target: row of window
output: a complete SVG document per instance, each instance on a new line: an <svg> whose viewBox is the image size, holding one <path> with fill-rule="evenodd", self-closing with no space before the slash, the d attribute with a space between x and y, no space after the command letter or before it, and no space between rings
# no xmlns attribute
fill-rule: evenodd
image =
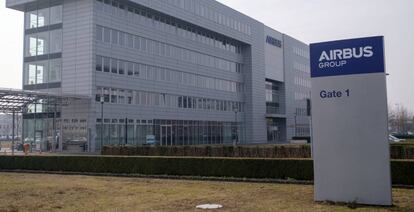
<svg viewBox="0 0 414 212"><path fill-rule="evenodd" d="M243 106L241 102L236 102L223 100L219 100L195 97L183 96L175 95L171 94L142 91L135 91L123 89L110 88L104 87L97 87L96 94L95 102L101 102L101 97L104 102L115 104L143 105L152 106L178 108L198 110L221 111L225 111L232 112L234 111L243 112Z"/></svg>
<svg viewBox="0 0 414 212"><path fill-rule="evenodd" d="M266 90L265 93L266 91L266 102L278 102L279 104L280 100L280 97L279 92L270 90Z"/></svg>
<svg viewBox="0 0 414 212"><path fill-rule="evenodd" d="M310 67L309 65L301 64L303 63L294 62L293 67L295 70L300 71L306 73L310 73Z"/></svg>
<svg viewBox="0 0 414 212"><path fill-rule="evenodd" d="M199 16L203 17L221 25L226 26L233 29L248 35L251 35L251 27L247 24L241 22L225 14L218 12L214 9L204 5L200 4L203 1L185 0L163 0L162 3L167 2L178 7L191 12Z"/></svg>
<svg viewBox="0 0 414 212"><path fill-rule="evenodd" d="M306 79L302 77L297 76L295 77L294 78L294 84L300 86L307 88L311 88L311 83L310 79L306 78Z"/></svg>
<svg viewBox="0 0 414 212"><path fill-rule="evenodd" d="M295 115L298 116L308 116L307 111L307 109L305 108L296 108Z"/></svg>
<svg viewBox="0 0 414 212"><path fill-rule="evenodd" d="M309 53L308 51L298 47L294 46L293 48L293 52L297 55L307 59L311 58L310 57Z"/></svg>
<svg viewBox="0 0 414 212"><path fill-rule="evenodd" d="M58 53L62 51L62 29L57 29L59 30L55 30L42 32L31 34L25 36L25 55L26 57L43 55L47 54Z"/></svg>
<svg viewBox="0 0 414 212"><path fill-rule="evenodd" d="M138 119L136 120L132 119L124 119L126 118L118 119L110 119L104 118L104 123L115 123L113 124L120 123L125 123L126 120L127 120L128 124L146 125L153 125L153 120L149 120L141 119L143 120ZM101 120L100 118L96 119L97 124L98 123L102 123L102 119Z"/></svg>
<svg viewBox="0 0 414 212"><path fill-rule="evenodd" d="M55 59L51 60L46 60L33 62L29 62L25 63L24 72L24 85L29 85L46 83L59 82L61 81L61 76L62 64L61 59Z"/></svg>
<svg viewBox="0 0 414 212"><path fill-rule="evenodd" d="M242 84L240 83L193 74L170 69L163 68L144 64L140 64L123 60L101 56L98 55L96 58L96 71L109 73L123 75L134 76L138 78L163 82L170 82L179 84L192 86L202 88L218 90L230 92L242 92Z"/></svg>
<svg viewBox="0 0 414 212"><path fill-rule="evenodd" d="M309 126L297 126L295 129L295 136L310 136L310 130Z"/></svg>
<svg viewBox="0 0 414 212"><path fill-rule="evenodd" d="M170 33L195 41L217 48L231 52L236 53L241 53L241 46L236 44L228 39L224 38L218 38L223 36L218 36L212 33L209 33L199 28L186 24L182 21L179 21L175 18L150 11L143 8L133 7L129 5L125 5L117 0L108 1L101 0L97 0L98 2L105 3L109 6L115 7L120 10L111 11L117 13L117 15L125 16L129 20L143 25L155 27L156 29L164 31ZM105 4L98 4L99 10L107 10L102 6Z"/></svg>
<svg viewBox="0 0 414 212"><path fill-rule="evenodd" d="M148 120L148 123L141 124L139 119L135 125L133 119L128 119L128 125L125 127L125 120L121 119L108 119L104 119L104 123L103 126L98 118L96 126L96 144L98 149L102 140L104 145L118 145L122 144L137 145L142 145L146 143L148 136L153 137L158 144L163 146L180 145L198 145L232 143L238 133L238 140L242 142L242 130L238 124L231 122L184 120Z"/></svg>
<svg viewBox="0 0 414 212"><path fill-rule="evenodd" d="M105 43L109 43L122 46L129 48L134 49L152 54L158 56L162 56L169 57L198 65L201 65L226 71L241 73L241 64L234 62L211 56L194 51L178 47L172 45L157 41L134 35L120 31L104 27L98 25L96 32L97 36L97 40Z"/></svg>
<svg viewBox="0 0 414 212"><path fill-rule="evenodd" d="M282 99L282 83L269 81L266 80L265 85L266 108L266 113L269 114L282 114L286 111L284 111L284 106L280 104L283 100Z"/></svg>
<svg viewBox="0 0 414 212"><path fill-rule="evenodd" d="M280 102L280 96L282 88L282 83L267 81L266 79L265 86L266 98L266 102Z"/></svg>
<svg viewBox="0 0 414 212"><path fill-rule="evenodd" d="M310 99L310 93L296 92L295 91L294 96L295 100L300 101L308 99Z"/></svg>
<svg viewBox="0 0 414 212"><path fill-rule="evenodd" d="M25 13L25 29L30 29L42 27L55 24L62 23L62 5L57 5L59 6L54 6L49 8L45 8L37 10L29 11Z"/></svg>

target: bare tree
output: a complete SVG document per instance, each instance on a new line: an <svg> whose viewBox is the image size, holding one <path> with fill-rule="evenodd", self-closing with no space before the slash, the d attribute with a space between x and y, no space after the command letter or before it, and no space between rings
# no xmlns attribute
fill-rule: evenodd
<svg viewBox="0 0 414 212"><path fill-rule="evenodd" d="M389 109L389 124L391 132L399 133L400 134L406 134L411 131L413 131L413 124L414 120L413 113L411 112L405 107L401 104L395 104L394 106L390 106Z"/></svg>

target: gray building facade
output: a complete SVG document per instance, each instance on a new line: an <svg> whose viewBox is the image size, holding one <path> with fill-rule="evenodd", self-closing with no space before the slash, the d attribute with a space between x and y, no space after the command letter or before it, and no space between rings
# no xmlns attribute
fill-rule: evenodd
<svg viewBox="0 0 414 212"><path fill-rule="evenodd" d="M307 45L293 38L274 30L255 20L213 0L10 0L6 0L6 7L25 12L25 31L23 89L55 93L88 96L89 100L75 101L66 106L58 108L57 119L54 125L63 144L73 142L85 142L84 151L95 151L107 144L124 144L139 145L153 139L160 145L247 144L288 143L294 136L309 137L309 119L308 108L310 95L309 52ZM38 104L29 106L24 116L23 136L26 141L39 143L38 148L48 148L51 133L51 105Z"/></svg>

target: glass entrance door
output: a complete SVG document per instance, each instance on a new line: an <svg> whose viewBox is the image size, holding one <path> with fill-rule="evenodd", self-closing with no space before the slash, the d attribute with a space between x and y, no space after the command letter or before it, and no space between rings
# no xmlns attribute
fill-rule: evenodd
<svg viewBox="0 0 414 212"><path fill-rule="evenodd" d="M278 130L273 130L272 133L272 143L278 143L280 139L280 135L278 134L280 134Z"/></svg>
<svg viewBox="0 0 414 212"><path fill-rule="evenodd" d="M160 145L163 146L172 146L173 142L172 141L172 125L161 125L160 128Z"/></svg>
<svg viewBox="0 0 414 212"><path fill-rule="evenodd" d="M44 149L44 145L42 141L43 141L43 131L35 131L35 140L34 138L35 146L35 151L39 151Z"/></svg>

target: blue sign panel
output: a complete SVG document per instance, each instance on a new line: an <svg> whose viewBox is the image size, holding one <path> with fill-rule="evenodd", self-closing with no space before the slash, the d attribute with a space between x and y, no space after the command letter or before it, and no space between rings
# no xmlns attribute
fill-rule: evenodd
<svg viewBox="0 0 414 212"><path fill-rule="evenodd" d="M377 37L373 37L353 39L310 44L311 68L311 78L330 76L347 75L371 73L385 72L383 39L382 35Z"/></svg>

